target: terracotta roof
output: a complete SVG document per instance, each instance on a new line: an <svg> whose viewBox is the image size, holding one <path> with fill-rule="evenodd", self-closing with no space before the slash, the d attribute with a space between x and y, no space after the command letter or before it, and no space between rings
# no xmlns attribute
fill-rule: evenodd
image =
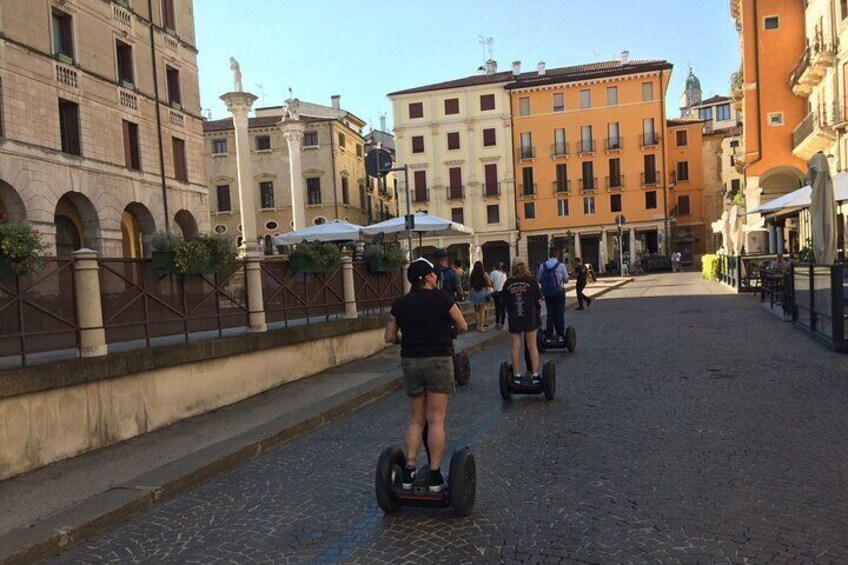
<svg viewBox="0 0 848 565"><path fill-rule="evenodd" d="M203 122L203 133L233 130L232 118L227 118L223 119ZM254 118L249 118L249 129L254 128L272 127L279 123L282 118L282 114L278 116L266 116ZM332 118L317 118L302 116L299 120L305 123L311 123L328 121L332 121Z"/></svg>
<svg viewBox="0 0 848 565"><path fill-rule="evenodd" d="M667 119L667 126L670 127L682 126L691 125L699 125L704 123L708 120L692 119Z"/></svg>
<svg viewBox="0 0 848 565"><path fill-rule="evenodd" d="M700 106L716 104L724 102L728 102L732 99L727 96L716 95L708 99L702 101L698 104L692 105L695 107L700 107Z"/></svg>
<svg viewBox="0 0 848 565"><path fill-rule="evenodd" d="M581 81L612 76L619 76L644 72L671 69L671 63L661 60L642 60L632 61L623 65L620 60L610 61L565 67L546 69L545 74L541 75L536 71L522 73L516 78L511 71L488 74L474 75L462 78L394 92L387 94L390 96L499 83L504 82L509 82L504 88L509 89L531 87L546 84Z"/></svg>
<svg viewBox="0 0 848 565"><path fill-rule="evenodd" d="M715 129L709 132L705 132L705 135L715 135L725 137L740 135L742 132L742 128L743 127L739 126L726 127L728 128Z"/></svg>

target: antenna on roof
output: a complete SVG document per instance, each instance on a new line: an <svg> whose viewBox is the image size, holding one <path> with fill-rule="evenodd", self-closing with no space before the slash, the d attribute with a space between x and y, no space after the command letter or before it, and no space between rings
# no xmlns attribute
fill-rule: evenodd
<svg viewBox="0 0 848 565"><path fill-rule="evenodd" d="M257 87L260 93L260 98L261 102L260 102L264 107L265 101L265 95L264 86L261 84L256 83L258 84L254 85Z"/></svg>
<svg viewBox="0 0 848 565"><path fill-rule="evenodd" d="M481 35L478 35L478 41L483 47L484 62L493 59L493 47L494 39L491 37L485 37Z"/></svg>

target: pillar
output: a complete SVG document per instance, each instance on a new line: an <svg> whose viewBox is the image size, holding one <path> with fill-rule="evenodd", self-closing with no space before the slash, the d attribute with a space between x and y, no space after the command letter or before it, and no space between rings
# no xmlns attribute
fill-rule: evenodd
<svg viewBox="0 0 848 565"><path fill-rule="evenodd" d="M283 134L287 141L290 167L290 178L293 230L297 231L306 227L305 210L305 190L302 173L301 148L305 126L300 120L285 119L281 124Z"/></svg>
<svg viewBox="0 0 848 565"><path fill-rule="evenodd" d="M232 114L235 134L237 173L241 226L243 241L240 251L243 256L254 251L258 252L260 248L257 239L255 183L252 169L250 140L248 131L249 115L253 102L258 98L254 95L244 92L231 92L220 96Z"/></svg>
<svg viewBox="0 0 848 565"><path fill-rule="evenodd" d="M575 258L580 257L582 260L582 250L580 240L580 234L575 232L574 237L574 242Z"/></svg>
<svg viewBox="0 0 848 565"><path fill-rule="evenodd" d="M265 332L267 329L264 307L264 300L262 284L262 276L260 263L264 257L264 253L257 250L252 250L247 252L244 256L246 271L246 282L248 314L248 332L252 333Z"/></svg>
<svg viewBox="0 0 848 565"><path fill-rule="evenodd" d="M629 230L629 245L630 263L633 264L635 263L637 255L636 246L637 248L636 239L636 231L634 227Z"/></svg>
<svg viewBox="0 0 848 565"><path fill-rule="evenodd" d="M77 318L80 329L80 357L94 357L107 355L105 332L103 325L98 259L97 253L91 249L83 248L73 252L74 268L74 284Z"/></svg>
<svg viewBox="0 0 848 565"><path fill-rule="evenodd" d="M355 318L358 316L355 292L355 286L353 266L353 261L349 250L343 251L342 264L343 284L345 307L345 318Z"/></svg>
<svg viewBox="0 0 848 565"><path fill-rule="evenodd" d="M781 254L785 253L785 225L777 225L777 253Z"/></svg>
<svg viewBox="0 0 848 565"><path fill-rule="evenodd" d="M776 227L774 223L769 223L767 227L768 231L768 253L777 253L777 231Z"/></svg>

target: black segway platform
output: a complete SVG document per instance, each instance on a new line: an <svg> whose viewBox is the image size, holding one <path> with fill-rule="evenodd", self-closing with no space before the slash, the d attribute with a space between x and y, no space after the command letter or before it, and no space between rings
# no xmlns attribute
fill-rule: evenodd
<svg viewBox="0 0 848 565"><path fill-rule="evenodd" d="M547 351L545 350L567 349L570 353L576 349L577 333L574 327L569 325L566 329L564 339L554 335L548 335L545 329L540 328L537 332L537 347L540 353Z"/></svg>
<svg viewBox="0 0 848 565"><path fill-rule="evenodd" d="M512 394L538 394L543 393L547 400L551 400L555 397L556 383L556 370L553 362L548 361L543 364L542 371L539 379L534 380L529 373L515 379L513 372L513 367L510 363L505 361L501 364L499 374L499 384L501 396L505 400L511 400Z"/></svg>
<svg viewBox="0 0 848 565"><path fill-rule="evenodd" d="M462 447L455 450L451 458L447 487L442 492L430 493L428 486L429 465L424 466L416 471L416 476L411 490L404 490L401 485L402 472L406 461L405 455L400 445L394 444L385 448L379 457L375 479L376 498L380 507L386 513L396 512L402 506L441 508L452 507L457 515L461 517L467 516L473 509L476 497L476 463L469 447Z"/></svg>

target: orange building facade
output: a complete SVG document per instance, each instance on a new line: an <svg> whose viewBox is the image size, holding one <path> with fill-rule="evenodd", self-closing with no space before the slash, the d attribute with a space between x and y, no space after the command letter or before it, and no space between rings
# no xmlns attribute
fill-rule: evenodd
<svg viewBox="0 0 848 565"><path fill-rule="evenodd" d="M804 121L808 111L806 99L793 93L796 72L802 70L805 53L805 3L798 0L731 0L730 7L740 33L742 63L741 90L744 137L744 182L745 208L750 211L779 196L804 185L805 162L794 154L793 131ZM746 252L764 251L768 250L768 236L759 214L750 214L746 219Z"/></svg>
<svg viewBox="0 0 848 565"><path fill-rule="evenodd" d="M534 265L546 257L549 244L568 248L601 271L608 262L619 258L617 216L624 216L623 247L625 262L632 263L636 257L672 252L677 242L669 239L671 209L679 203L670 201L670 155L665 149L668 133L665 114L666 94L673 65L665 61L629 61L625 52L621 60L547 70L541 65L537 73L523 73L506 86L511 95L516 203L520 235L518 251ZM676 160L690 159L690 180L679 182L678 194L690 196L688 214L679 215L680 227L699 214L700 204L695 192L696 180L701 146L692 133L691 145L673 153Z"/></svg>
<svg viewBox="0 0 848 565"><path fill-rule="evenodd" d="M669 172L669 189L668 193L671 239L671 251L681 251L684 264L700 265L700 257L712 248L711 219L708 215L708 206L705 201L713 195L707 194L705 187L704 146L704 122L699 120L668 120L665 147Z"/></svg>

